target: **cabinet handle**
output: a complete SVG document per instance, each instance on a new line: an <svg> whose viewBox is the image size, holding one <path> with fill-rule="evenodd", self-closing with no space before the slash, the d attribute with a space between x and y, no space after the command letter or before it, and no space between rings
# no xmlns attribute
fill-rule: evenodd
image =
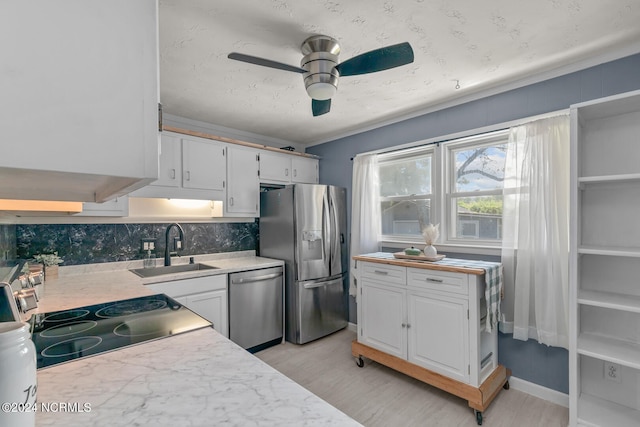
<svg viewBox="0 0 640 427"><path fill-rule="evenodd" d="M234 204L234 199L232 196L230 199L230 206L233 206Z"/></svg>
<svg viewBox="0 0 640 427"><path fill-rule="evenodd" d="M388 275L388 272L387 271L375 270L374 269L374 273L384 275Z"/></svg>
<svg viewBox="0 0 640 427"><path fill-rule="evenodd" d="M408 326L404 323L401 324L402 328L406 328Z"/></svg>
<svg viewBox="0 0 640 427"><path fill-rule="evenodd" d="M428 282L439 283L443 283L443 281L444 280L440 279L427 278L426 281Z"/></svg>
<svg viewBox="0 0 640 427"><path fill-rule="evenodd" d="M287 167L285 170L285 176L287 176L288 178L289 174L289 170Z"/></svg>
<svg viewBox="0 0 640 427"><path fill-rule="evenodd" d="M293 177L297 177L297 169L294 169L293 172Z"/></svg>
<svg viewBox="0 0 640 427"><path fill-rule="evenodd" d="M170 179L175 179L176 177L176 172L175 168L172 168L170 171Z"/></svg>
<svg viewBox="0 0 640 427"><path fill-rule="evenodd" d="M190 181L190 171L186 171L186 181Z"/></svg>

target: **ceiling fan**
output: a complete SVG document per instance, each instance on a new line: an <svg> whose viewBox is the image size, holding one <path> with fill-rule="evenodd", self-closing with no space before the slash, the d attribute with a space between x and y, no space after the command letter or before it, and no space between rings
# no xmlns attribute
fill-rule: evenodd
<svg viewBox="0 0 640 427"><path fill-rule="evenodd" d="M331 99L337 90L338 76L353 76L381 71L412 63L414 59L413 50L408 42L393 45L373 50L356 56L343 62L339 63L338 58L340 47L337 40L325 35L316 35L308 38L301 44L301 51L304 56L299 67L249 55L233 52L229 54L227 58L253 64L302 74L307 92L312 99L312 108L313 116L323 115L330 111Z"/></svg>

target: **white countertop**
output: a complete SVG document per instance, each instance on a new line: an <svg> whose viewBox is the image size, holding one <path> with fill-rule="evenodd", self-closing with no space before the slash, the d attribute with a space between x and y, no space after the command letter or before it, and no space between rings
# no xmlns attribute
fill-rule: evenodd
<svg viewBox="0 0 640 427"><path fill-rule="evenodd" d="M36 426L231 426L300 426L315 425L356 426L361 425L210 328L206 328L43 369L38 371L38 405L54 405L64 402L71 411L37 412ZM45 282L43 299L38 311L45 312L152 294L143 286L146 281L134 275L126 269L107 270L102 264L89 267L61 269L60 278ZM232 258L215 257L205 263L220 267L215 274L281 265L281 261L249 256ZM74 269L83 274L72 274Z"/></svg>

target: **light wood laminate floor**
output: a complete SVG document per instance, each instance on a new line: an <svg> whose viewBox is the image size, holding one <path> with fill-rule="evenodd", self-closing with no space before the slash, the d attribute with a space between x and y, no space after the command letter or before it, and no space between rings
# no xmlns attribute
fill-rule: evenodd
<svg viewBox="0 0 640 427"><path fill-rule="evenodd" d="M477 426L474 414L467 401L420 382L367 359L363 368L358 368L351 354L351 341L356 338L355 332L345 329L322 339L303 345L295 345L288 342L256 353L257 357L350 416L367 427L452 426ZM525 427L534 426L547 427L568 425L568 409L513 389L502 391L483 414L483 426L500 427Z"/></svg>

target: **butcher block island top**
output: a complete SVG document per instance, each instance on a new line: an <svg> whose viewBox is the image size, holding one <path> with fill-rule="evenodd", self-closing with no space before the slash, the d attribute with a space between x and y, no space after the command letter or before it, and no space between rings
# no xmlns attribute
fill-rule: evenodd
<svg viewBox="0 0 640 427"><path fill-rule="evenodd" d="M38 404L63 410L36 412L36 426L201 426L260 425L277 426L359 426L359 423L252 355L211 328L205 328L168 337L38 370ZM144 284L145 280L122 268L110 272L100 264L92 268L75 268L82 270L80 275L67 276L62 266L60 278L45 282L41 310L50 311L153 294ZM218 266L225 272L240 269L260 268L277 261L252 256L248 257L221 259L216 257L202 261Z"/></svg>
<svg viewBox="0 0 640 427"><path fill-rule="evenodd" d="M420 260L416 259L396 258L393 253L378 252L354 256L353 259L359 261L373 262L377 263L407 267L427 269L477 275L485 274L485 266L497 264L481 261L445 258L441 260L437 261Z"/></svg>

